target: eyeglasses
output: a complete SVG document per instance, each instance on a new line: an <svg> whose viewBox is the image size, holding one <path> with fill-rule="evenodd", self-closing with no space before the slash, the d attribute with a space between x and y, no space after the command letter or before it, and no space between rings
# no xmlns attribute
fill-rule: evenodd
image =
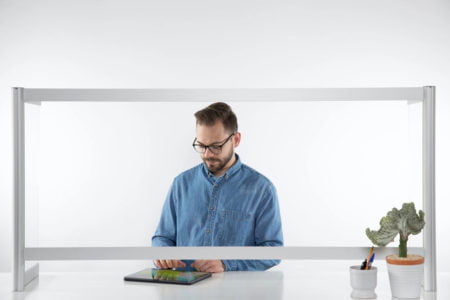
<svg viewBox="0 0 450 300"><path fill-rule="evenodd" d="M200 143L197 143L197 138L195 138L193 143L192 145L195 151L199 153L205 153L207 149L214 154L219 154L222 152L222 148L231 138L231 137L235 135L235 133L233 133L225 139L224 142L220 143L214 143L210 145L204 145Z"/></svg>

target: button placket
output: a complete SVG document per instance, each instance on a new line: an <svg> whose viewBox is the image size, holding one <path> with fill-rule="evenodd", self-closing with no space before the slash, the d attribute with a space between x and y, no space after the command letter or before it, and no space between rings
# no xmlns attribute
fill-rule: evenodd
<svg viewBox="0 0 450 300"><path fill-rule="evenodd" d="M213 184L213 186L209 203L208 212L208 222L207 227L205 231L207 236L206 238L207 242L208 245L212 245L214 236L213 237L212 230L215 222L216 214L216 204L219 185L217 181Z"/></svg>

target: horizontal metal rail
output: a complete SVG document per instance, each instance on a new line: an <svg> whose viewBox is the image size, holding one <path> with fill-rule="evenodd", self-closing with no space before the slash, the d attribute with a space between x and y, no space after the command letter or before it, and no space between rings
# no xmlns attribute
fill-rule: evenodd
<svg viewBox="0 0 450 300"><path fill-rule="evenodd" d="M47 247L32 248L28 247L24 251L25 260L37 261L42 260L130 260L153 259L277 259L300 260L346 260L355 259L360 260L368 255L369 247ZM384 247L375 249L377 259L382 259L389 254L398 253L398 247ZM423 255L424 251L422 247L410 247L408 252Z"/></svg>
<svg viewBox="0 0 450 300"><path fill-rule="evenodd" d="M67 101L80 102L87 101L122 102L197 102L220 101L253 101L258 102L275 101L331 101L392 100L423 100L423 87L406 87L404 88L312 88L306 89L292 88L288 89L266 88L228 89L24 89L24 98L27 103L38 103L42 101Z"/></svg>

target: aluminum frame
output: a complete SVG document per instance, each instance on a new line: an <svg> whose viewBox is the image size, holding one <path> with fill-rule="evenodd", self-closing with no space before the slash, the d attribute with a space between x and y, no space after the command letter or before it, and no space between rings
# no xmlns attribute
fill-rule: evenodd
<svg viewBox="0 0 450 300"><path fill-rule="evenodd" d="M414 252L425 255L425 267L424 290L436 292L436 233L435 210L435 86L419 87L369 88L328 88L306 89L99 89L27 89L20 87L13 87L14 187L14 226L13 287L14 291L23 291L26 285L38 276L40 268L37 264L25 271L25 261L58 260L131 260L164 258L173 259L188 256L194 259L210 259L214 258L231 259L358 259L366 255L368 247L163 247L57 247L50 248L36 247L25 247L25 131L24 104L39 104L46 101L157 102L209 102L213 99L226 99L231 102L240 101L363 101L378 100L382 101L405 100L422 103L422 156L423 208L425 212L426 224L423 236L423 247L410 248ZM396 252L397 246L377 249L381 257Z"/></svg>

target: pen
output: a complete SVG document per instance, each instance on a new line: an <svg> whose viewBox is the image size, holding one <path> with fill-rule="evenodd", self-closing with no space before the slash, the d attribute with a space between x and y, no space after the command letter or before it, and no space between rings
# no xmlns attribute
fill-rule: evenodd
<svg viewBox="0 0 450 300"><path fill-rule="evenodd" d="M370 260L368 264L369 265L368 269L370 269L374 260L375 256L375 253L373 253Z"/></svg>
<svg viewBox="0 0 450 300"><path fill-rule="evenodd" d="M369 263L372 258L372 254L375 254L373 253L374 249L374 246L372 246L369 252L366 262L365 270L368 270L369 268Z"/></svg>

